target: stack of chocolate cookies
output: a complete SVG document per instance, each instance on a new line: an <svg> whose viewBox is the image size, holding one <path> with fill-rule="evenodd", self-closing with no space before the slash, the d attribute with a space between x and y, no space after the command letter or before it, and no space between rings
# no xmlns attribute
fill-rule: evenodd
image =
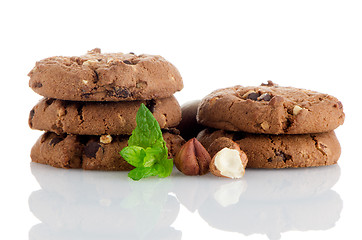
<svg viewBox="0 0 362 240"><path fill-rule="evenodd" d="M321 166L335 164L340 156L341 150L339 143L333 130L343 123L345 117L342 104L335 97L313 91L289 87L281 87L268 80L268 83L257 87L246 87L238 86L216 90L204 98L199 105L197 116L198 122L203 125L209 127L198 134L198 139L207 149L216 138L227 137L238 143L240 147L248 156L248 162L247 167L254 168L287 168Z"/></svg>
<svg viewBox="0 0 362 240"><path fill-rule="evenodd" d="M153 114L160 126L169 151L169 158L173 157L184 141L173 127L178 125L181 119L181 109L173 94L183 88L182 79L177 69L170 63L160 56L116 53L101 54L100 49L94 49L85 55L78 57L50 57L37 62L35 66L29 73L30 79L29 85L37 93L45 97L31 110L29 118L29 126L34 129L47 131L38 140L31 150L31 161L62 168L81 168L91 170L129 170L133 168L118 154L127 144L129 136L136 126L136 113L143 102Z"/></svg>

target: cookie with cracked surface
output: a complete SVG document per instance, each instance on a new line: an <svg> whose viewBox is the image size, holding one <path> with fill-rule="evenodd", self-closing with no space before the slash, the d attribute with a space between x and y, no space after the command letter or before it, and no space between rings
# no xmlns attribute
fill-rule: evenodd
<svg viewBox="0 0 362 240"><path fill-rule="evenodd" d="M123 135L114 136L108 135L96 136L72 135L64 134L60 135L50 132L46 132L40 137L31 150L31 158L33 162L45 164L59 168L82 168L86 170L96 170L117 171L130 170L134 168L124 160L119 153L123 148L127 146L129 136ZM169 158L173 158L185 141L175 132L163 130L163 136L169 151Z"/></svg>
<svg viewBox="0 0 362 240"><path fill-rule="evenodd" d="M245 152L248 158L247 168L287 168L310 167L330 165L337 163L338 160L341 153L340 145L334 131L323 133L292 135L274 135L254 134L239 132L233 132L221 130L205 129L198 134L198 140L208 149L213 141L221 137L227 137L231 139L239 145L241 150Z"/></svg>
<svg viewBox="0 0 362 240"><path fill-rule="evenodd" d="M164 99L115 102L82 102L68 101L45 98L40 101L31 111L29 117L29 126L34 129L49 131L59 134L66 133L82 135L100 135L104 134L119 135L130 135L136 126L136 115L141 103L144 103L150 110L158 122L161 128L166 128L175 127L181 120L181 109L175 97L173 96Z"/></svg>
<svg viewBox="0 0 362 240"><path fill-rule="evenodd" d="M126 54L120 53L101 53L100 49L97 48L90 51L85 55L77 57L67 57L57 56L44 59L37 62L35 66L28 74L30 78L29 85L35 92L45 97L65 100L80 101L104 101L145 100L169 97L183 88L183 84L181 76L176 67L162 57L157 55L149 55L145 54L137 55L133 53Z"/></svg>
<svg viewBox="0 0 362 240"><path fill-rule="evenodd" d="M219 129L234 131L242 131L252 133L279 134L295 134L318 133L332 131L344 122L344 115L342 103L335 97L313 91L290 87L281 87L268 80L268 84L263 84L257 87L248 87L236 86L228 88L216 90L204 98L199 106L197 118L199 123L206 126Z"/></svg>

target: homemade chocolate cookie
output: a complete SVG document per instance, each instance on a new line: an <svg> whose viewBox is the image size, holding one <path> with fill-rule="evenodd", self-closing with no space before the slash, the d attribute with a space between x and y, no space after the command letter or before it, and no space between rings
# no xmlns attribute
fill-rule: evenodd
<svg viewBox="0 0 362 240"><path fill-rule="evenodd" d="M119 153L123 148L127 146L129 136L112 136L108 135L98 136L70 135L65 134L60 135L50 132L46 132L40 137L31 150L31 158L33 162L45 164L59 168L82 168L88 170L104 170L115 171L130 170L134 168L124 160ZM168 131L168 132L164 130L163 137L166 142L166 145L168 149L169 158L173 158L180 148L184 141L176 132Z"/></svg>
<svg viewBox="0 0 362 240"><path fill-rule="evenodd" d="M66 133L84 135L100 135L104 134L117 135L130 135L136 126L136 115L141 103L144 103L150 110L158 122L161 128L167 128L174 127L181 121L181 109L175 97L173 96L164 99L115 102L79 102L67 101L45 98L43 99L31 110L29 118L29 126L34 129L49 131L59 134Z"/></svg>
<svg viewBox="0 0 362 240"><path fill-rule="evenodd" d="M213 141L220 137L227 137L235 141L246 154L248 158L248 162L247 167L252 168L287 168L308 167L330 165L337 163L337 161L341 153L341 148L334 131L323 133L292 135L274 135L254 134L238 132L230 132L222 130L205 129L199 133L197 138L203 145L207 149Z"/></svg>
<svg viewBox="0 0 362 240"><path fill-rule="evenodd" d="M283 134L301 134L327 132L335 129L344 122L344 115L342 103L335 97L313 91L289 87L281 87L268 80L268 84L263 84L258 87L248 87L236 86L228 88L216 90L204 98L199 106L197 118L199 123L206 126L219 129L234 131L240 131L252 133Z"/></svg>
<svg viewBox="0 0 362 240"><path fill-rule="evenodd" d="M37 62L35 66L28 74L30 78L29 85L35 92L45 97L65 100L80 101L116 101L145 100L169 97L183 88L183 84L181 76L177 69L169 62L160 56L143 54L137 55L133 53L126 54L120 53L101 53L100 49L97 48L90 51L85 55L78 57L66 57L58 56L47 58Z"/></svg>

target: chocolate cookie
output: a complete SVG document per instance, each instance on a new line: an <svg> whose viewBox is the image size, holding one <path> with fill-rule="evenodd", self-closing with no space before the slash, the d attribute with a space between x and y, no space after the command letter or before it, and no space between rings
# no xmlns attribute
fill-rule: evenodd
<svg viewBox="0 0 362 240"><path fill-rule="evenodd" d="M199 123L209 127L226 130L235 131L240 131L252 133L283 134L298 134L328 132L335 129L344 122L344 115L342 103L332 96L313 91L289 87L281 87L268 80L268 84L263 84L258 87L246 87L238 86L216 90L204 98L199 107L197 116Z"/></svg>
<svg viewBox="0 0 362 240"><path fill-rule="evenodd" d="M33 162L45 164L60 168L82 168L88 170L106 170L115 171L130 170L134 168L124 160L119 153L127 144L129 136L112 136L108 135L98 136L70 135L65 134L60 135L50 132L46 132L40 137L31 150L31 158ZM169 151L169 157L172 158L178 151L184 141L179 135L170 131L168 132L164 131L163 136Z"/></svg>
<svg viewBox="0 0 362 240"><path fill-rule="evenodd" d="M29 85L35 92L45 97L65 100L82 101L102 101L145 100L169 97L183 88L183 83L179 72L173 65L160 56L143 54L139 55L132 53L127 54L119 53L108 53L102 54L100 49L96 48L84 55L79 57L64 57L58 56L47 58L37 62L35 66L28 74L30 78Z"/></svg>
<svg viewBox="0 0 362 240"><path fill-rule="evenodd" d="M334 131L324 133L295 135L270 135L254 134L238 132L229 132L222 130L205 129L199 133L198 138L205 148L208 148L213 141L220 137L227 137L235 141L246 154L248 158L248 162L247 167L252 168L285 168L308 167L330 165L337 163L341 150L340 145L335 135Z"/></svg>
<svg viewBox="0 0 362 240"><path fill-rule="evenodd" d="M67 133L83 135L100 135L104 134L119 135L130 135L136 126L136 114L142 102L148 107L155 117L161 128L168 128L176 126L181 121L181 110L176 98L173 96L164 99L137 101L109 102L79 102L67 101L44 98L31 110L29 118L29 126L34 129L49 131L54 132L58 134Z"/></svg>

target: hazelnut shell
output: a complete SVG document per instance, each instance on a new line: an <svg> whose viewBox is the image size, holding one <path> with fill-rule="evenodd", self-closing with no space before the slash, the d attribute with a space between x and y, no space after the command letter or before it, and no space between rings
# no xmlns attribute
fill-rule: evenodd
<svg viewBox="0 0 362 240"><path fill-rule="evenodd" d="M245 174L245 170L248 160L246 153L240 149L239 145L230 139L225 137L221 137L212 142L212 143L208 149L209 153L212 158L209 168L210 172L216 176L223 177L227 177L222 175L220 171L216 168L215 163L215 157L216 153L217 153L224 148L227 148L236 150L239 152L240 158L244 168L244 172Z"/></svg>
<svg viewBox="0 0 362 240"><path fill-rule="evenodd" d="M209 171L209 167L211 160L211 158L208 152L196 138L192 138L182 146L180 150L176 155L174 162L177 169L186 175L201 175L205 174Z"/></svg>

